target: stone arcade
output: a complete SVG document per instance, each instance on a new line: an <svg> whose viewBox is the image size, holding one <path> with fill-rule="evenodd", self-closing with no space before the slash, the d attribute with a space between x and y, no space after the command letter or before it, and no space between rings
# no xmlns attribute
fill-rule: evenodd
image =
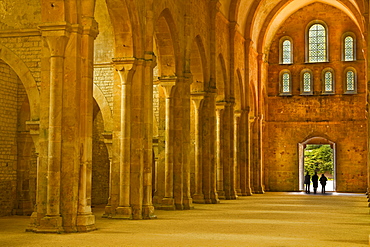
<svg viewBox="0 0 370 247"><path fill-rule="evenodd" d="M268 191L298 191L302 189L303 150L307 144L329 144L335 153L334 190L341 192L366 192L368 188L368 68L369 2L362 0L189 0L60 0L50 1L28 0L2 0L0 7L0 215L30 215L29 231L44 233L81 232L96 230L95 219L91 209L92 205L105 205L104 217L115 219L155 219L155 210L183 210L195 208L197 203L216 204L223 200L231 200Z"/></svg>

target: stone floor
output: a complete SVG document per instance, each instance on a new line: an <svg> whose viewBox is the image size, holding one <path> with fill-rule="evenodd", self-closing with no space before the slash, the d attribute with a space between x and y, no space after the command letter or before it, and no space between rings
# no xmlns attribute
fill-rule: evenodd
<svg viewBox="0 0 370 247"><path fill-rule="evenodd" d="M194 210L186 211L155 211L159 219L136 221L112 220L101 218L104 209L100 207L94 208L98 230L90 233L70 234L37 234L23 231L28 223L28 217L17 216L0 218L0 246L134 246L164 246L168 247L179 246L308 246L368 246L370 230L370 210L365 194L351 194L329 193L325 194L285 193L267 193L262 195L254 195L250 197L241 197L236 200L228 201L223 201L218 205L202 205L196 204Z"/></svg>

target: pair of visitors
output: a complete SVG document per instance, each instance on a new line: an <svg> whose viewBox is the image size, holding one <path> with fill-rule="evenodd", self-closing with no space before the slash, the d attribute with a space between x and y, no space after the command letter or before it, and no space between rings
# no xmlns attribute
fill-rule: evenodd
<svg viewBox="0 0 370 247"><path fill-rule="evenodd" d="M305 176L304 185L305 183L305 191L306 193L310 193L310 176L308 172L307 172ZM319 178L318 177L317 172L315 172L315 173L312 177L312 181L314 190L314 194L316 194L318 185ZM323 173L320 179L320 183L322 187L322 193L325 193L325 188L327 179Z"/></svg>

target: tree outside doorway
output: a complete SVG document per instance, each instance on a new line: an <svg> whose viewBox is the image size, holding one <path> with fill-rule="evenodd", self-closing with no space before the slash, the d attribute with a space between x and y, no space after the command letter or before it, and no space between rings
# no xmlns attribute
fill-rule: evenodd
<svg viewBox="0 0 370 247"><path fill-rule="evenodd" d="M336 143L328 139L328 138L316 136L317 137L311 137L300 143L298 143L299 163L299 190L302 191L304 190L304 178L307 171L312 178L316 170L319 177L324 173L328 180L326 187L326 191L336 191ZM321 185L319 184L318 192L321 192ZM311 188L312 190L312 183Z"/></svg>
<svg viewBox="0 0 370 247"><path fill-rule="evenodd" d="M333 150L330 145L326 144L322 145L323 144L308 144L304 150L304 174L309 173L311 177L316 171L320 178L323 173L328 179L326 190L329 191L333 191L334 173L334 154ZM321 186L319 184L319 190L321 190Z"/></svg>

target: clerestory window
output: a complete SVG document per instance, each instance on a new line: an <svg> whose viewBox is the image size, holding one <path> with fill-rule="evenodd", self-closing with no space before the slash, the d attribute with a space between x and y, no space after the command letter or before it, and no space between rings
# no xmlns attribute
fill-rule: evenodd
<svg viewBox="0 0 370 247"><path fill-rule="evenodd" d="M313 79L312 72L309 70L303 70L301 73L301 95L312 95L313 93Z"/></svg>
<svg viewBox="0 0 370 247"><path fill-rule="evenodd" d="M343 60L346 61L353 61L356 59L355 56L355 41L354 36L350 35L346 35L344 38L343 43Z"/></svg>
<svg viewBox="0 0 370 247"><path fill-rule="evenodd" d="M327 31L323 24L314 24L309 28L308 33L308 62L312 63L317 62L327 62L328 60L327 37Z"/></svg>
<svg viewBox="0 0 370 247"><path fill-rule="evenodd" d="M288 37L284 37L281 39L280 54L280 63L283 64L292 64L293 62L293 57L292 40Z"/></svg>
<svg viewBox="0 0 370 247"><path fill-rule="evenodd" d="M323 72L323 86L322 84L323 90L323 94L333 94L335 91L335 86L334 81L335 83L334 76L334 71L331 69L325 69Z"/></svg>
<svg viewBox="0 0 370 247"><path fill-rule="evenodd" d="M292 94L292 90L291 75L289 70L282 70L284 71L280 72L280 89L279 89L281 97L282 96L286 95L290 95Z"/></svg>
<svg viewBox="0 0 370 247"><path fill-rule="evenodd" d="M348 68L350 69L346 69L345 74L345 93L348 94L353 94L357 93L357 78L355 70L352 68Z"/></svg>

